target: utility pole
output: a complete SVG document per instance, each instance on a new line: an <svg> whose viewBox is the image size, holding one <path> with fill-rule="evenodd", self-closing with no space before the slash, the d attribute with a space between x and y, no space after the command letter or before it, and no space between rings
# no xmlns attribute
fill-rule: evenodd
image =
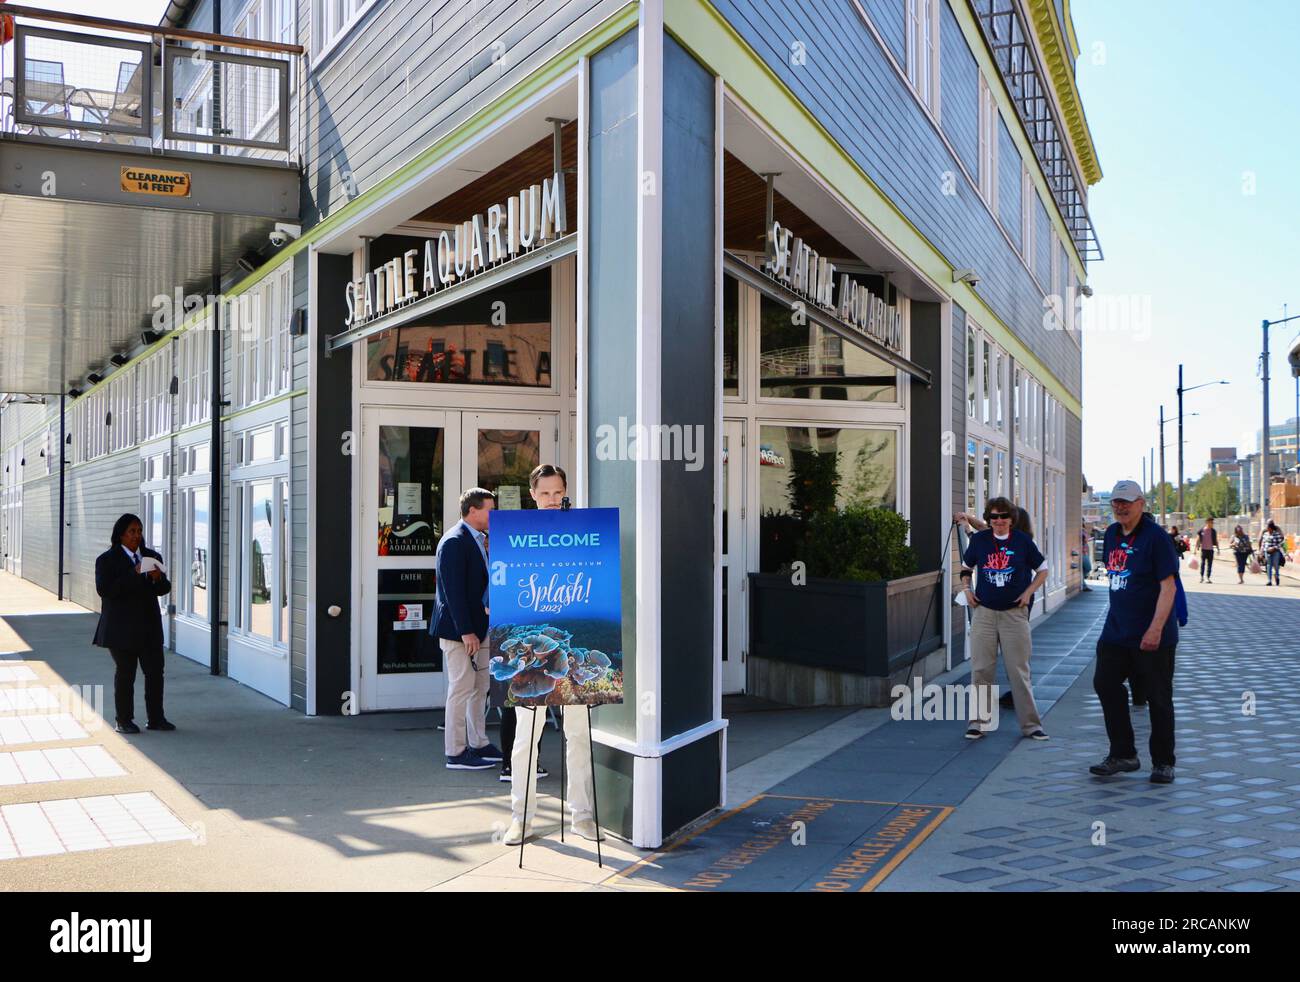
<svg viewBox="0 0 1300 982"><path fill-rule="evenodd" d="M1183 366L1180 362L1178 369L1178 386L1177 390L1178 406L1178 483L1177 494L1178 512L1182 513L1184 509L1184 495L1183 491L1184 475L1183 450Z"/></svg>
<svg viewBox="0 0 1300 982"><path fill-rule="evenodd" d="M1165 474L1165 442L1163 436L1164 419L1163 412L1163 405L1161 405L1159 427L1160 443L1160 500L1161 522L1162 526L1166 524Z"/></svg>
<svg viewBox="0 0 1300 982"><path fill-rule="evenodd" d="M1269 380L1269 359L1268 330L1270 326L1300 319L1300 315L1290 315L1281 320L1271 322L1266 319L1262 322L1262 345L1261 362L1263 385L1263 427L1261 443L1261 478L1260 482L1261 514L1261 529L1266 527L1269 517L1269 479L1270 475L1269 452Z"/></svg>

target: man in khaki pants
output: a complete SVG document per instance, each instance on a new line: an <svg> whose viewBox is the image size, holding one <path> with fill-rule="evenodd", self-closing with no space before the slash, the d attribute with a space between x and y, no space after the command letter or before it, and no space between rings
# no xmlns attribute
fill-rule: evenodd
<svg viewBox="0 0 1300 982"><path fill-rule="evenodd" d="M991 528L973 534L964 556L961 577L966 587L966 599L974 614L970 632L972 651L972 685L990 687L996 676L996 656L1000 643L1013 694L1018 720L1023 735L1038 740L1047 740L1033 697L1030 676L1032 646L1029 619L1030 603L1034 593L1045 581L1049 572L1043 556L1029 536L1012 528L1017 509L1006 497L994 497L985 505L984 518ZM974 718L965 734L968 739L980 739L991 726L988 719ZM979 572L974 590L969 587L973 569ZM993 700L979 699L979 707L990 706Z"/></svg>

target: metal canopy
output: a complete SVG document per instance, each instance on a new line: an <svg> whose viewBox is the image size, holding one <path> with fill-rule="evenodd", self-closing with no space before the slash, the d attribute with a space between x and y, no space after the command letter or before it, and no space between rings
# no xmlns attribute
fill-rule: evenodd
<svg viewBox="0 0 1300 982"><path fill-rule="evenodd" d="M799 303L810 321L907 374L928 387L932 384L931 372L828 313L798 294L780 284L743 260L724 251L724 271L788 308ZM845 379L837 378L836 382L843 383Z"/></svg>
<svg viewBox="0 0 1300 982"><path fill-rule="evenodd" d="M151 328L158 297L212 292L213 274L231 271L240 257L266 247L276 222L298 222L297 168L259 166L245 159L204 160L19 141L0 140L0 367L0 392L57 394L79 385L86 374L104 365L113 354L139 347L143 330ZM121 187L120 171L145 159L154 167L191 172L193 191L187 200L131 201ZM59 182L55 195L42 195L42 172L52 170Z"/></svg>

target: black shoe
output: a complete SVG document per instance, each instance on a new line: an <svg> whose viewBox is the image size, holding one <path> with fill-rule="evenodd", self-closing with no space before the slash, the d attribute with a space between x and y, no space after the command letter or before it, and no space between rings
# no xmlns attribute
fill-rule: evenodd
<svg viewBox="0 0 1300 982"><path fill-rule="evenodd" d="M1154 766L1149 779L1153 783L1167 784L1173 782L1175 778L1174 766L1170 765L1160 765Z"/></svg>
<svg viewBox="0 0 1300 982"><path fill-rule="evenodd" d="M131 721L126 723L118 723L115 727L115 732L123 734L139 734L141 731L139 727Z"/></svg>
<svg viewBox="0 0 1300 982"><path fill-rule="evenodd" d="M1148 705L1147 700L1134 700L1132 704L1135 707L1147 707Z"/></svg>
<svg viewBox="0 0 1300 982"><path fill-rule="evenodd" d="M1014 697L1013 692L1009 691L1002 694L999 700L999 706L1002 708L1014 709Z"/></svg>
<svg viewBox="0 0 1300 982"><path fill-rule="evenodd" d="M965 738L969 740L977 740L982 738L985 734L976 726L971 726L965 733Z"/></svg>
<svg viewBox="0 0 1300 982"><path fill-rule="evenodd" d="M1140 762L1138 758L1117 758L1109 756L1099 764L1091 765L1089 769L1092 774L1103 776L1111 776L1119 772L1132 772L1140 769Z"/></svg>
<svg viewBox="0 0 1300 982"><path fill-rule="evenodd" d="M1029 734L1029 738L1038 741L1046 741L1051 738L1042 730L1038 729Z"/></svg>
<svg viewBox="0 0 1300 982"><path fill-rule="evenodd" d="M146 728L152 731L176 731L176 726L165 719L155 722L148 722Z"/></svg>

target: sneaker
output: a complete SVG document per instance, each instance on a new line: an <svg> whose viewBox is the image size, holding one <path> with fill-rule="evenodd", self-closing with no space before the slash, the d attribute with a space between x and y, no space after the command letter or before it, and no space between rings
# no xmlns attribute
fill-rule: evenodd
<svg viewBox="0 0 1300 982"><path fill-rule="evenodd" d="M1154 766L1149 779L1153 783L1167 784L1173 782L1175 777L1174 767L1170 765L1160 765Z"/></svg>
<svg viewBox="0 0 1300 982"><path fill-rule="evenodd" d="M985 734L976 726L970 726L965 733L965 738L969 740L977 740L982 738Z"/></svg>
<svg viewBox="0 0 1300 982"><path fill-rule="evenodd" d="M512 820L503 840L503 843L508 846L520 845L527 836L531 835L531 829L525 831L523 823L517 820Z"/></svg>
<svg viewBox="0 0 1300 982"><path fill-rule="evenodd" d="M1046 741L1051 738L1042 730L1038 729L1029 734L1029 738L1038 741Z"/></svg>
<svg viewBox="0 0 1300 982"><path fill-rule="evenodd" d="M592 818L584 818L582 819L573 819L572 828L574 832L582 837L591 841L603 841L604 837L600 833L598 828Z"/></svg>
<svg viewBox="0 0 1300 982"><path fill-rule="evenodd" d="M1138 758L1117 758L1109 756L1098 764L1092 765L1088 768L1092 774L1103 776L1110 776L1120 772L1131 772L1140 769L1140 762Z"/></svg>
<svg viewBox="0 0 1300 982"><path fill-rule="evenodd" d="M146 728L152 731L176 731L176 726L166 719L155 722L148 722Z"/></svg>
<svg viewBox="0 0 1300 982"><path fill-rule="evenodd" d="M512 781L512 768L508 765L501 767L499 782L508 783ZM545 778L549 776L549 772L539 764L536 770L536 777L539 779Z"/></svg>
<svg viewBox="0 0 1300 982"><path fill-rule="evenodd" d="M487 761L480 757L471 750L467 750L458 756L447 756L445 768L452 769L477 770L490 769L494 766L494 762Z"/></svg>
<svg viewBox="0 0 1300 982"><path fill-rule="evenodd" d="M482 747L476 748L471 748L472 752L482 759L492 763L501 763L503 760L503 754L501 750L490 743Z"/></svg>

